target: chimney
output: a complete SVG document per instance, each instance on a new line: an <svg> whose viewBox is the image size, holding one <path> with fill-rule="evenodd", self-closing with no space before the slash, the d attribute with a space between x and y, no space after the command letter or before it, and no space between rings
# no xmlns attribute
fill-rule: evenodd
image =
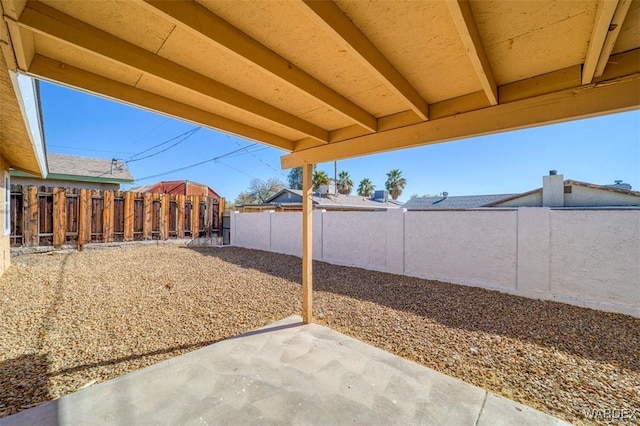
<svg viewBox="0 0 640 426"><path fill-rule="evenodd" d="M564 179L562 174L558 175L556 170L550 170L549 175L543 177L542 200L542 207L564 207Z"/></svg>

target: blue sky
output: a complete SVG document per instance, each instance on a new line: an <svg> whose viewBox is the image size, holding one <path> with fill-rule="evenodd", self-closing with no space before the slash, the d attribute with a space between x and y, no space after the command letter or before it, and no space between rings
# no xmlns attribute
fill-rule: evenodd
<svg viewBox="0 0 640 426"><path fill-rule="evenodd" d="M553 125L338 161L338 171L348 170L356 186L362 178L369 177L378 189L383 189L387 171L400 168L408 183L400 200L406 200L412 194L437 194L446 191L451 195L495 194L524 192L541 186L542 176L554 168L566 178L598 184L610 184L619 179L631 184L634 190L640 190L640 111L624 113ZM153 146L195 129L195 125L62 87L42 82L41 89L45 137L48 152L103 158L138 159L168 147L181 139L177 139L156 149L134 157ZM206 184L231 201L248 186L252 178L266 179L276 177L286 182L287 170L280 170L280 157L284 151L257 145L241 150L254 142L203 128L167 151L146 159L127 163L139 186L162 180L190 180ZM235 154L191 168L149 179L145 178L237 151ZM317 166L333 177L333 162Z"/></svg>

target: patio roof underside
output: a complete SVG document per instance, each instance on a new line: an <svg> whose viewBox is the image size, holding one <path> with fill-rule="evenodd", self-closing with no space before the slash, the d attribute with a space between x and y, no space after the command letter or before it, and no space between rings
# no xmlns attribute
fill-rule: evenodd
<svg viewBox="0 0 640 426"><path fill-rule="evenodd" d="M445 141L638 108L640 104L640 0L563 1L448 1L380 2L232 1L54 1L32 2L1 0L11 49L3 49L8 68L254 140L288 151L281 159L284 168Z"/></svg>

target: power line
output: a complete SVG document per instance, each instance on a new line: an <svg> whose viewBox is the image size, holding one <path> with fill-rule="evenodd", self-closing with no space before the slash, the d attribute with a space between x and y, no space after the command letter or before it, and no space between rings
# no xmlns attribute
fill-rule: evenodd
<svg viewBox="0 0 640 426"><path fill-rule="evenodd" d="M201 127L197 127L174 137L165 141L155 145L149 148L129 157L130 158L124 162L128 163L138 161L152 157L168 150L176 146L184 141L201 129ZM144 157L140 158L135 158L154 149L167 144L177 139L179 139L179 141L166 148L162 150Z"/></svg>
<svg viewBox="0 0 640 426"><path fill-rule="evenodd" d="M140 181L154 178L163 176L169 174L199 166L210 162L214 162L220 159L228 157L240 151L245 150L253 146L258 145L256 142L245 147L240 148L225 154L207 159L197 163L192 164L176 169L145 177L135 180Z"/></svg>
<svg viewBox="0 0 640 426"><path fill-rule="evenodd" d="M282 171L275 168L252 153L251 154L252 156L264 165L277 173L281 174L281 175L286 177L286 176ZM239 142L227 135L236 145L240 146ZM267 147L264 148L267 149ZM253 151L256 152L258 151Z"/></svg>
<svg viewBox="0 0 640 426"><path fill-rule="evenodd" d="M135 145L137 144L148 136L152 133L153 133L161 127L163 126L171 120L169 118L165 118L162 122L153 128L138 139L131 144L131 146Z"/></svg>
<svg viewBox="0 0 640 426"><path fill-rule="evenodd" d="M227 167L231 169L235 170L235 171L250 177L254 179L258 179L256 177L250 174L239 169L229 165L221 161L217 161L217 163Z"/></svg>

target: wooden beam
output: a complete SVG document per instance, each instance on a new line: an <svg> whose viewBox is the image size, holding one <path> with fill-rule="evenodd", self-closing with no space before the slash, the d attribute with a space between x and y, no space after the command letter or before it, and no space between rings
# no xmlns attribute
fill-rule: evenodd
<svg viewBox="0 0 640 426"><path fill-rule="evenodd" d="M160 240L167 240L169 237L169 222L170 206L170 202L171 196L168 194L159 194L160 204Z"/></svg>
<svg viewBox="0 0 640 426"><path fill-rule="evenodd" d="M54 247L60 247L65 243L66 237L66 194L64 188L56 187L53 190L53 231L52 242Z"/></svg>
<svg viewBox="0 0 640 426"><path fill-rule="evenodd" d="M114 217L115 219L114 202L115 196L114 191L108 190L102 191L103 201L103 221L102 219L103 227L103 235L102 242L113 242L114 238Z"/></svg>
<svg viewBox="0 0 640 426"><path fill-rule="evenodd" d="M134 193L130 191L126 191L124 194L124 203L123 207L124 211L124 220L123 241L132 241L134 237L134 206L135 204Z"/></svg>
<svg viewBox="0 0 640 426"><path fill-rule="evenodd" d="M499 87L499 97L501 103L507 103L540 95L579 86L581 85L581 72L582 66L576 65L564 69L503 85Z"/></svg>
<svg viewBox="0 0 640 426"><path fill-rule="evenodd" d="M302 246L302 315L304 324L308 324L313 321L312 310L312 304L313 300L312 293L313 286L312 281L312 268L313 256L312 252L313 242L313 228L312 224L313 204L312 198L313 194L312 182L313 174L313 164L306 162L302 164L303 186L303 191L302 234L303 239Z"/></svg>
<svg viewBox="0 0 640 426"><path fill-rule="evenodd" d="M24 193L25 201L25 206L24 210L25 220L24 244L28 246L39 246L38 201L38 188L34 185L29 185Z"/></svg>
<svg viewBox="0 0 640 426"><path fill-rule="evenodd" d="M153 206L154 194L147 192L143 194L143 239L147 240L152 238L152 230Z"/></svg>
<svg viewBox="0 0 640 426"><path fill-rule="evenodd" d="M177 210L176 208L177 221L176 225L177 229L177 238L184 238L185 223L185 195L179 194L177 197Z"/></svg>
<svg viewBox="0 0 640 426"><path fill-rule="evenodd" d="M322 141L328 141L328 131L273 106L187 68L87 24L41 3L28 3L17 23L22 27L52 38L79 49L88 54L94 54L125 66L134 71L148 74L164 81L198 93L243 111L256 117L262 118Z"/></svg>
<svg viewBox="0 0 640 426"><path fill-rule="evenodd" d="M498 105L498 94L497 85L473 15L468 0L447 0L446 3L449 9L451 16L477 76L490 104L493 105Z"/></svg>
<svg viewBox="0 0 640 426"><path fill-rule="evenodd" d="M319 1L299 0L296 4L316 23L339 40L358 60L384 84L397 95L423 120L428 120L428 104L417 91L377 48L352 22L333 1Z"/></svg>
<svg viewBox="0 0 640 426"><path fill-rule="evenodd" d="M251 66L257 66L284 82L296 88L370 131L376 131L377 121L375 117L343 96L322 83L270 49L261 44L196 2L183 0L173 1L143 0L149 7L174 23L204 39L215 44Z"/></svg>
<svg viewBox="0 0 640 426"><path fill-rule="evenodd" d="M599 0L593 29L591 35L583 68L582 77L582 84L585 85L591 83L595 75L596 67L600 59L603 49L606 37L609 31L612 20L618 4L618 0Z"/></svg>
<svg viewBox="0 0 640 426"><path fill-rule="evenodd" d="M612 18L609 29L606 36L596 67L594 77L599 77L603 75L605 67L607 66L610 57L631 4L632 0L620 0Z"/></svg>
<svg viewBox="0 0 640 426"><path fill-rule="evenodd" d="M281 157L281 164L284 169L302 166L307 163L318 163L424 145L438 143L555 123L640 108L640 73L625 78L560 91L473 111L361 137L295 152Z"/></svg>
<svg viewBox="0 0 640 426"><path fill-rule="evenodd" d="M277 148L289 151L293 150L293 142L273 134L182 103L85 71L40 55L36 54L31 64L29 72L32 76L62 84L114 100L184 120L252 140L258 141Z"/></svg>
<svg viewBox="0 0 640 426"><path fill-rule="evenodd" d="M192 234L192 238L198 238L200 229L199 230L200 207L200 196L192 196L192 226L191 230Z"/></svg>

